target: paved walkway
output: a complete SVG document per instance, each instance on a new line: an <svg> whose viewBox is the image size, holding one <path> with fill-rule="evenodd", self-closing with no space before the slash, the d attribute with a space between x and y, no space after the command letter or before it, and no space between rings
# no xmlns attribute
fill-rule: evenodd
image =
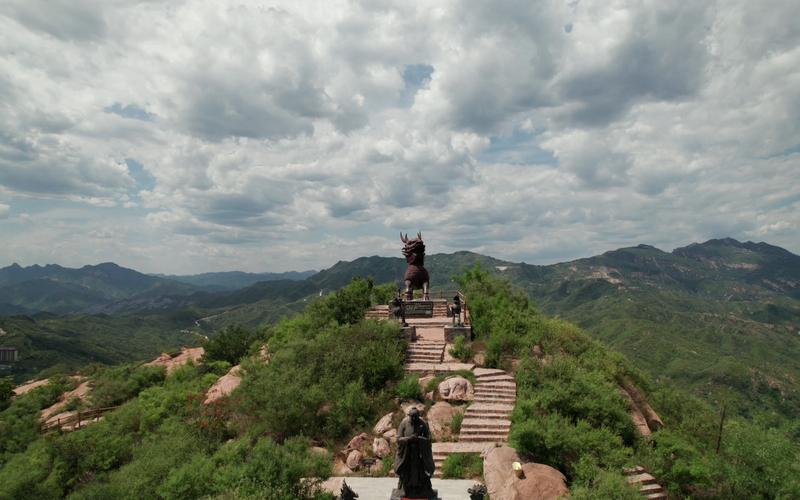
<svg viewBox="0 0 800 500"><path fill-rule="evenodd" d="M323 484L324 489L338 495L341 488L342 480L346 480L349 487L359 495L358 500L389 500L393 489L397 487L397 478L340 477L339 477L332 477ZM470 500L467 490L477 482L469 480L446 480L434 478L432 482L433 488L437 490L441 500Z"/></svg>

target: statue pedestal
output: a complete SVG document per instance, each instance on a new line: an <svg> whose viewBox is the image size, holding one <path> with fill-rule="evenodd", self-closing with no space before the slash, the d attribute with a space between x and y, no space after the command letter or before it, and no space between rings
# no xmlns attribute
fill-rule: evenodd
<svg viewBox="0 0 800 500"><path fill-rule="evenodd" d="M417 300L413 300L404 302L404 312L406 318L433 318L434 303L433 301Z"/></svg>
<svg viewBox="0 0 800 500"><path fill-rule="evenodd" d="M434 492L433 496L427 497L411 497L403 496L398 489L394 489L390 498L390 500L442 500L438 496L438 492L435 490L432 491Z"/></svg>

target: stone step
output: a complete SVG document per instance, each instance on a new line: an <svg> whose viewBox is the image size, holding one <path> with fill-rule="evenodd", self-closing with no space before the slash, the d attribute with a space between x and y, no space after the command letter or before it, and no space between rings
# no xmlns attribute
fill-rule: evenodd
<svg viewBox="0 0 800 500"><path fill-rule="evenodd" d="M480 383L497 382L516 382L516 378L514 376L507 374L493 374L495 375L476 376L476 380Z"/></svg>
<svg viewBox="0 0 800 500"><path fill-rule="evenodd" d="M508 420L510 414L494 414L488 413L486 414L480 413L465 414L465 420L468 418L472 419L491 420Z"/></svg>
<svg viewBox="0 0 800 500"><path fill-rule="evenodd" d="M515 396L493 395L476 395L474 401L482 403L500 403L515 404Z"/></svg>
<svg viewBox="0 0 800 500"><path fill-rule="evenodd" d="M648 473L644 472L643 473L635 474L631 475L626 478L628 483L631 484L647 485L657 483L654 477Z"/></svg>
<svg viewBox="0 0 800 500"><path fill-rule="evenodd" d="M413 352L433 352L431 351L444 352L444 345L439 346L437 345L409 345L409 347L405 350Z"/></svg>
<svg viewBox="0 0 800 500"><path fill-rule="evenodd" d="M640 487L639 490L643 495L663 492L664 490L661 485L656 483L651 484L647 484Z"/></svg>
<svg viewBox="0 0 800 500"><path fill-rule="evenodd" d="M653 500L657 500L669 498L667 493L662 491L662 492L648 494L643 496L645 497L644 498Z"/></svg>
<svg viewBox="0 0 800 500"><path fill-rule="evenodd" d="M485 427L510 428L511 424L511 421L507 419L493 419L477 418L465 417L462 422L461 429L477 427Z"/></svg>
<svg viewBox="0 0 800 500"><path fill-rule="evenodd" d="M516 396L516 391L514 388L492 387L477 386L474 390L475 394L506 394Z"/></svg>
<svg viewBox="0 0 800 500"><path fill-rule="evenodd" d="M475 368L474 372L477 378L494 375L508 375L508 372L500 369L488 368Z"/></svg>
<svg viewBox="0 0 800 500"><path fill-rule="evenodd" d="M479 427L475 428L462 428L460 432L460 436L469 435L497 435L506 436L509 432L510 428L506 427L505 428L501 427L497 428L491 427Z"/></svg>
<svg viewBox="0 0 800 500"><path fill-rule="evenodd" d="M480 379L476 380L476 387L510 387L516 389L516 383L512 380L492 380L488 381Z"/></svg>
<svg viewBox="0 0 800 500"><path fill-rule="evenodd" d="M453 442L434 442L432 445L432 451L434 454L451 453L481 453L491 448L491 446L484 444Z"/></svg>
<svg viewBox="0 0 800 500"><path fill-rule="evenodd" d="M465 442L498 443L503 443L507 442L507 438L501 438L497 436L493 435L468 435L466 436L461 436L459 441Z"/></svg>
<svg viewBox="0 0 800 500"><path fill-rule="evenodd" d="M491 413L510 413L514 408L514 404L492 403L484 403L474 402L469 406L467 408L467 412L473 411L477 411Z"/></svg>

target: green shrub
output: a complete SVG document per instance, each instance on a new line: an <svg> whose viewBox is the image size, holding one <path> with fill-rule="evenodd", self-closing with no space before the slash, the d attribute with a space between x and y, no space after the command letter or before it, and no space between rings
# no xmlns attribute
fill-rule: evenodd
<svg viewBox="0 0 800 500"><path fill-rule="evenodd" d="M454 453L447 456L442 465L441 471L443 479L471 479L480 478L483 473L483 461L479 453Z"/></svg>
<svg viewBox="0 0 800 500"><path fill-rule="evenodd" d="M110 367L98 372L93 379L93 386L90 396L92 406L98 408L116 406L134 397L141 391L146 388L164 381L166 375L165 368L161 366L146 366L122 365L114 367Z"/></svg>
<svg viewBox="0 0 800 500"><path fill-rule="evenodd" d="M559 414L551 413L545 416L536 416L523 420L512 427L510 441L523 458L528 458L557 468L571 480L577 477L579 459L583 462L580 469L588 471L590 466L600 469L620 469L627 464L632 450L623 446L620 438L608 429L603 427L596 428L584 420L580 420L574 423Z"/></svg>
<svg viewBox="0 0 800 500"><path fill-rule="evenodd" d="M570 494L570 498L574 500L605 500L609 499L620 500L639 500L643 497L636 488L628 484L624 477L618 472L604 471L600 471L593 480L584 485L577 486L571 489Z"/></svg>
<svg viewBox="0 0 800 500"><path fill-rule="evenodd" d="M205 350L203 357L204 361L225 361L233 365L239 364L241 358L247 354L250 347L259 337L259 333L240 326L230 326L218 332L202 344Z"/></svg>
<svg viewBox="0 0 800 500"><path fill-rule="evenodd" d="M453 435L459 434L464 417L464 413L460 412L453 413L453 416L451 422L450 428Z"/></svg>
<svg viewBox="0 0 800 500"><path fill-rule="evenodd" d="M466 362L472 359L473 355L473 350L471 344L462 336L458 336L455 340L453 346L449 351L450 355L459 360L463 362Z"/></svg>
<svg viewBox="0 0 800 500"><path fill-rule="evenodd" d="M407 375L404 379L397 384L396 391L397 395L402 399L411 400L421 400L423 396L419 382L419 377L416 375Z"/></svg>

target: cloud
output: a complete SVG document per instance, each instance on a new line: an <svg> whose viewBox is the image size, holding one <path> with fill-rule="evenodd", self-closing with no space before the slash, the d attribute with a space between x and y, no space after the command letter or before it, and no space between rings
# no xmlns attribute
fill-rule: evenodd
<svg viewBox="0 0 800 500"><path fill-rule="evenodd" d="M530 262L562 260L644 242L666 249L717 235L766 240L799 251L800 200L794 180L800 164L800 27L785 20L800 17L798 2L772 0L768 6L742 0L730 2L497 2L343 2L337 3L188 0L176 3L104 1L100 2L5 2L0 9L1 50L0 67L0 197L36 222L24 224L6 215L0 230L12 236L0 259L126 260L146 270L187 272L236 267L254 270L320 267L364 254L398 254L396 232L422 230L432 251L473 250Z"/></svg>
<svg viewBox="0 0 800 500"><path fill-rule="evenodd" d="M0 219L4 219L8 217L10 210L10 206L6 204L0 203Z"/></svg>

